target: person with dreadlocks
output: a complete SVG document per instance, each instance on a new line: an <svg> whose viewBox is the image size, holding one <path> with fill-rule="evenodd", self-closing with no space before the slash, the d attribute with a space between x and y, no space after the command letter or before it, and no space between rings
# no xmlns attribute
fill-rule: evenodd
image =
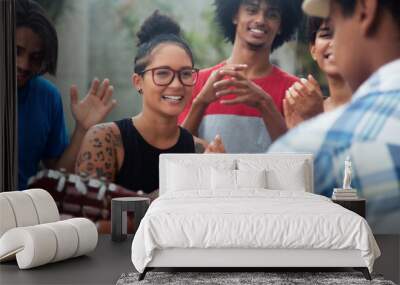
<svg viewBox="0 0 400 285"><path fill-rule="evenodd" d="M200 71L199 78L194 88L193 96L184 112L180 115L180 123L192 133L208 141L219 133L224 141L226 151L230 153L256 153L265 152L273 141L286 132L286 126L283 116L282 102L285 96L285 91L299 79L285 72L271 63L270 58L272 52L286 42L291 39L301 19L300 3L296 0L215 0L216 12L216 19L222 30L226 39L233 43L233 48L230 57L215 66Z"/></svg>
<svg viewBox="0 0 400 285"><path fill-rule="evenodd" d="M82 140L88 128L102 121L115 105L115 100L112 100L113 89L108 80L104 80L102 84L96 79L92 81L92 86L84 100L78 102L78 92L76 86L71 87L71 108L76 124L69 144L64 118L61 96L57 88L48 80L41 76L47 73L56 75L58 50L58 40L56 30L41 6L32 0L18 0L16 4L16 38L17 62L18 112L18 186L20 190L26 189L28 178L36 174L41 160L45 167L55 169L63 168L73 173L76 157Z"/></svg>

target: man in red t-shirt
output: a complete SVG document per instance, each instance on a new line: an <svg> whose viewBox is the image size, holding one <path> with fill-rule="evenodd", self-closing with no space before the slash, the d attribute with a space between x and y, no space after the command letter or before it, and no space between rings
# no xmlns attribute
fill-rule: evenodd
<svg viewBox="0 0 400 285"><path fill-rule="evenodd" d="M179 119L180 123L193 134L210 141L214 139L217 134L221 135L228 153L256 153L265 152L271 143L286 131L286 127L282 114L282 102L286 91L292 84L298 80L295 76L288 74L270 63L270 54L275 49L291 38L301 19L300 3L296 0L244 0L240 1L224 0L215 0L216 17L225 35L233 44L232 54L228 59L213 67L200 71L199 77L193 91L193 97Z"/></svg>

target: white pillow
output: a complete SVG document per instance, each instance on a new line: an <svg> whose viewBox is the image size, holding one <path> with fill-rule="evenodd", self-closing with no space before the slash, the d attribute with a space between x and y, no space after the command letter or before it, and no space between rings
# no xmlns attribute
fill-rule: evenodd
<svg viewBox="0 0 400 285"><path fill-rule="evenodd" d="M193 189L205 189L210 188L210 168L195 166L187 166L179 164L174 163L170 163L168 170L169 175L167 180L168 188L172 191L183 191Z"/></svg>
<svg viewBox="0 0 400 285"><path fill-rule="evenodd" d="M202 190L211 190L211 169L222 169L231 170L235 169L235 165L236 165L234 160L223 160L213 161L201 160L197 159L192 161L186 160L181 160L169 161L167 165L167 182L166 180L167 187L167 191L176 191L195 190L193 189Z"/></svg>
<svg viewBox="0 0 400 285"><path fill-rule="evenodd" d="M283 159L253 159L252 160L238 159L237 163L239 170L257 170L259 171L265 169L267 178L267 188L273 190L307 191L305 190L310 188L308 186L309 183L306 178L306 165L304 160L288 159Z"/></svg>
<svg viewBox="0 0 400 285"><path fill-rule="evenodd" d="M261 169L263 170L236 170L236 174L237 188L267 188L267 173L265 169Z"/></svg>
<svg viewBox="0 0 400 285"><path fill-rule="evenodd" d="M211 189L214 190L222 189L229 190L236 190L236 170L224 169L220 169L212 168L211 173Z"/></svg>
<svg viewBox="0 0 400 285"><path fill-rule="evenodd" d="M271 170L267 172L268 188L275 190L281 190L300 191L305 192L307 188L306 189L306 184L304 172L304 166L300 166L295 169L291 169L290 174L285 173L277 170Z"/></svg>
<svg viewBox="0 0 400 285"><path fill-rule="evenodd" d="M242 188L267 188L266 170L235 170L217 169L213 168L211 171L211 186L212 190L224 189L225 190L238 190Z"/></svg>

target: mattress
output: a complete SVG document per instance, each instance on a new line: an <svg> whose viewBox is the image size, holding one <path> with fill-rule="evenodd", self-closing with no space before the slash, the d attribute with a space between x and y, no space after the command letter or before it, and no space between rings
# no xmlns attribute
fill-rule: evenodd
<svg viewBox="0 0 400 285"><path fill-rule="evenodd" d="M359 250L366 266L372 272L373 262L380 254L379 248L365 219L358 215L332 202L328 198L307 192L258 189L249 189L231 192L222 190L219 195L203 193L199 196L199 191L169 192L156 199L150 206L137 231L132 244L132 261L135 267L139 272L143 272L146 266L153 258L155 250L160 249L184 248L199 249L236 249L240 248L251 249L308 249Z"/></svg>

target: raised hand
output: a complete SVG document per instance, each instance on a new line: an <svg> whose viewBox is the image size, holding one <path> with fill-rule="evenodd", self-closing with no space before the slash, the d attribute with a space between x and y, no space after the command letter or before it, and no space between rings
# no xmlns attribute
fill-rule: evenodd
<svg viewBox="0 0 400 285"><path fill-rule="evenodd" d="M103 80L101 84L97 78L92 81L91 87L89 91L86 96L82 100L78 102L79 99L77 87L73 85L70 90L71 107L72 113L75 119L77 126L81 127L83 130L87 130L91 127L97 124L102 122L116 104L116 100L112 99L113 93L113 86L111 86L108 79Z"/></svg>

